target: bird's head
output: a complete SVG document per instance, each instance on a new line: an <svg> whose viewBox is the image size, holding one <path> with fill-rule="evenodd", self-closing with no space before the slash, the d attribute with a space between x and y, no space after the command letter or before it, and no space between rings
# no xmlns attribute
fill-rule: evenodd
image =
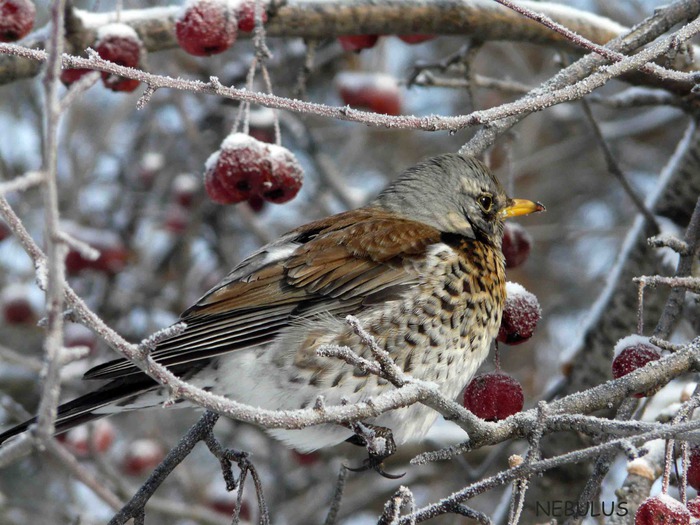
<svg viewBox="0 0 700 525"><path fill-rule="evenodd" d="M544 210L544 206L533 201L509 198L496 178L486 166L476 159L455 154L445 154L427 160L406 170L376 198L373 204L413 220L433 226L443 233L449 233L484 241L496 246L500 246L503 234L503 220L509 217L524 215Z"/></svg>

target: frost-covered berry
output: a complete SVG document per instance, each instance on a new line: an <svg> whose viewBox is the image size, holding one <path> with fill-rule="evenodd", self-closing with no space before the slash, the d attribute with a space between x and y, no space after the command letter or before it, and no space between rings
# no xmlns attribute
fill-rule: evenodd
<svg viewBox="0 0 700 525"><path fill-rule="evenodd" d="M303 178L303 170L295 157L290 151L283 147L275 145L268 145L267 148L271 166L269 176L264 179L262 184L261 195L265 200L278 204L286 202L294 198L302 186Z"/></svg>
<svg viewBox="0 0 700 525"><path fill-rule="evenodd" d="M36 11L33 3L29 0L0 0L0 42L14 42L26 36L31 30L34 24Z"/></svg>
<svg viewBox="0 0 700 525"><path fill-rule="evenodd" d="M690 513L693 518L700 519L700 497L696 497L693 499L688 501L686 505Z"/></svg>
<svg viewBox="0 0 700 525"><path fill-rule="evenodd" d="M631 335L620 340L616 343L614 351L614 358L612 364L612 375L615 380L622 377L646 365L647 363L661 359L661 353L658 348L650 343L648 338L636 335ZM639 398L650 396L654 394L657 390L653 390L643 393L638 393L634 396Z"/></svg>
<svg viewBox="0 0 700 525"><path fill-rule="evenodd" d="M68 69L64 69L61 71L60 78L61 82L66 86L70 86L72 84L76 82L85 75L91 72L91 69L79 68L70 68Z"/></svg>
<svg viewBox="0 0 700 525"><path fill-rule="evenodd" d="M353 72L342 72L336 78L336 84L343 102L347 105L366 108L376 113L391 115L399 115L401 111L401 96L398 84L394 77L379 73Z"/></svg>
<svg viewBox="0 0 700 525"><path fill-rule="evenodd" d="M521 385L512 377L500 371L495 371L475 376L464 391L463 406L482 419L489 421L498 421L506 418L521 411L524 403L524 399Z"/></svg>
<svg viewBox="0 0 700 525"><path fill-rule="evenodd" d="M436 35L422 34L412 34L410 35L397 35L399 39L408 44L413 45L422 43L436 38Z"/></svg>
<svg viewBox="0 0 700 525"><path fill-rule="evenodd" d="M249 32L253 31L255 27L255 10L256 0L244 0L238 7L236 11L238 22L238 28L240 31ZM262 23L264 24L268 21L268 16L263 3L262 16Z"/></svg>
<svg viewBox="0 0 700 525"><path fill-rule="evenodd" d="M249 199L252 195L261 195L264 181L270 177L271 166L266 145L246 134L240 133L235 133L228 136L222 143L213 170L220 184L229 194L235 203ZM208 166L211 161L207 161Z"/></svg>
<svg viewBox="0 0 700 525"><path fill-rule="evenodd" d="M379 35L347 35L338 37L338 40L342 47L346 51L358 52L364 49L371 48L375 46L379 38Z"/></svg>
<svg viewBox="0 0 700 525"><path fill-rule="evenodd" d="M0 306L5 323L15 325L33 323L36 319L36 312L30 300L30 293L28 287L23 284L16 283L8 286L0 293Z"/></svg>
<svg viewBox="0 0 700 525"><path fill-rule="evenodd" d="M217 169L217 162L220 155L219 150L210 156L205 165L204 182L205 190L210 199L215 202L222 205L233 204L239 202L244 199L239 199L224 188L219 179Z"/></svg>
<svg viewBox="0 0 700 525"><path fill-rule="evenodd" d="M122 66L134 68L138 67L141 61L143 51L141 42L135 30L126 24L115 23L102 26L98 31L97 40L95 48L101 58ZM102 72L102 78L104 86L114 91L133 92L138 86L140 81L123 77L107 72Z"/></svg>
<svg viewBox="0 0 700 525"><path fill-rule="evenodd" d="M185 208L191 207L199 186L197 179L195 176L189 173L182 173L177 175L173 181L172 190L173 197L176 203Z"/></svg>
<svg viewBox="0 0 700 525"><path fill-rule="evenodd" d="M249 120L249 132L250 136L262 142L271 143L275 143L275 111L266 107L261 107L261 108L250 111Z"/></svg>
<svg viewBox="0 0 700 525"><path fill-rule="evenodd" d="M700 491L700 446L694 446L690 448L689 461L687 467L687 481L690 486L699 491Z"/></svg>
<svg viewBox="0 0 700 525"><path fill-rule="evenodd" d="M635 525L690 525L690 512L680 502L665 494L661 494L657 496L648 498L639 507L635 515Z"/></svg>
<svg viewBox="0 0 700 525"><path fill-rule="evenodd" d="M157 441L150 439L139 439L130 444L121 465L122 471L129 475L136 476L142 475L156 467L161 462L165 455L163 448Z"/></svg>
<svg viewBox="0 0 700 525"><path fill-rule="evenodd" d="M93 426L92 431L85 425L80 426L72 429L63 435L62 441L66 447L79 457L86 457L93 451L97 453L103 453L109 450L115 439L116 435L116 430L111 422L103 419L97 421Z"/></svg>
<svg viewBox="0 0 700 525"><path fill-rule="evenodd" d="M541 309L536 296L517 283L506 282L506 301L504 307L502 319L497 338L498 341L511 345L516 345L525 342L532 336L534 331L541 316Z"/></svg>
<svg viewBox="0 0 700 525"><path fill-rule="evenodd" d="M231 2L224 0L187 0L176 22L176 38L181 48L190 54L197 56L207 56L224 52L235 42L237 35L238 21Z"/></svg>
<svg viewBox="0 0 700 525"><path fill-rule="evenodd" d="M523 264L528 257L532 246L532 238L520 224L508 222L505 226L502 246L502 250L505 258L506 268L514 268Z"/></svg>
<svg viewBox="0 0 700 525"><path fill-rule="evenodd" d="M65 259L66 270L69 275L75 275L87 270L91 270L109 275L115 275L122 271L126 266L130 257L129 251L118 235L110 231L84 227L68 221L62 224L65 231L70 235L96 249L99 253L97 259L91 260L75 249L70 249Z"/></svg>

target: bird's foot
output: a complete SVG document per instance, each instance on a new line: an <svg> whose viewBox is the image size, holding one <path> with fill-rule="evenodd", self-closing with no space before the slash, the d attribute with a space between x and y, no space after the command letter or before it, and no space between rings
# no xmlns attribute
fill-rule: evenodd
<svg viewBox="0 0 700 525"><path fill-rule="evenodd" d="M353 468L347 467L349 471L358 472L373 470L382 476L388 479L398 479L404 476L406 473L396 474L392 474L385 471L383 461L395 453L397 449L391 430L385 427L361 423L356 423L351 428L356 433L345 441L355 445L366 447L368 451L368 457L361 466Z"/></svg>

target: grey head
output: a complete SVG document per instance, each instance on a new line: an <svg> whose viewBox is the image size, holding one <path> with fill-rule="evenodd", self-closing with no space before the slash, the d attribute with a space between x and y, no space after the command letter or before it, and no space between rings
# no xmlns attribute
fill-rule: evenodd
<svg viewBox="0 0 700 525"><path fill-rule="evenodd" d="M420 163L406 170L377 197L371 204L405 217L434 227L444 233L457 234L464 237L486 241L495 246L500 246L503 233L503 211L512 203L495 177L485 165L476 159L455 154L443 154Z"/></svg>

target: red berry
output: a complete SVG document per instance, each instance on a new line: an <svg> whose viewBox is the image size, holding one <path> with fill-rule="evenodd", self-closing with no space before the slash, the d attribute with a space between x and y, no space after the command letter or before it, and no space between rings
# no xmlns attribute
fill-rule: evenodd
<svg viewBox="0 0 700 525"><path fill-rule="evenodd" d="M13 42L22 38L30 32L34 24L36 11L33 3L29 0L0 0L0 42Z"/></svg>
<svg viewBox="0 0 700 525"><path fill-rule="evenodd" d="M185 232L190 222L190 211L182 206L177 204L172 204L167 208L164 224L165 229L170 232L176 234L181 234Z"/></svg>
<svg viewBox="0 0 700 525"><path fill-rule="evenodd" d="M90 436L90 431L87 425L83 425L72 429L65 434L62 440L66 447L79 456L84 457L90 454L91 448L89 440ZM102 453L106 452L110 448L114 441L116 433L114 426L107 420L102 419L97 421L94 425L92 431L92 447L95 452Z"/></svg>
<svg viewBox="0 0 700 525"><path fill-rule="evenodd" d="M376 73L350 72L342 72L335 79L343 102L348 105L366 108L374 112L389 115L399 115L401 111L401 96L396 79L388 75Z"/></svg>
<svg viewBox="0 0 700 525"><path fill-rule="evenodd" d="M104 25L99 29L96 46L96 50L100 57L122 66L134 68L138 67L141 61L142 47L140 40L135 30L126 24L118 23ZM102 72L102 78L104 86L114 91L132 92L140 85L138 80L126 78L106 72Z"/></svg>
<svg viewBox="0 0 700 525"><path fill-rule="evenodd" d="M263 182L271 178L271 164L267 145L243 133L230 134L223 142L216 158L212 157L207 161L207 171L213 170L212 176L216 179L229 198L222 198L234 203L247 200L254 195L260 195L263 189ZM210 194L211 198L216 201L215 197Z"/></svg>
<svg viewBox="0 0 700 525"><path fill-rule="evenodd" d="M516 345L527 341L532 335L541 316L541 309L536 296L517 283L508 282L506 285L506 301L504 307L502 319L497 338L498 341L511 345Z"/></svg>
<svg viewBox="0 0 700 525"><path fill-rule="evenodd" d="M238 29L245 32L250 32L254 30L255 26L255 5L257 0L244 0L242 4L238 8L236 13L238 20ZM262 15L262 23L264 24L268 21L268 16L263 4Z"/></svg>
<svg viewBox="0 0 700 525"><path fill-rule="evenodd" d="M109 231L83 227L71 222L67 222L63 225L66 232L99 251L99 257L94 260L85 257L78 251L72 248L66 256L66 270L69 275L75 275L85 270L92 270L111 275L116 275L126 267L130 256L129 251L118 236L114 233Z"/></svg>
<svg viewBox="0 0 700 525"><path fill-rule="evenodd" d="M686 466L687 470L687 478L688 484L696 490L700 490L700 446L691 446L688 465Z"/></svg>
<svg viewBox="0 0 700 525"><path fill-rule="evenodd" d="M249 118L249 130L250 136L262 142L271 143L275 143L275 111L269 108L264 107L255 110L251 110Z"/></svg>
<svg viewBox="0 0 700 525"><path fill-rule="evenodd" d="M225 515L231 517L236 509L237 497L237 491L227 491L224 485L219 480L211 483L205 490L205 505L217 512ZM251 521L251 508L247 501L244 500L241 505L241 508L239 516L242 521L247 522Z"/></svg>
<svg viewBox="0 0 700 525"><path fill-rule="evenodd" d="M80 324L70 323L65 326L64 335L64 343L67 348L82 346L89 348L91 352L94 351L97 345L97 338L93 331Z"/></svg>
<svg viewBox="0 0 700 525"><path fill-rule="evenodd" d="M12 232L11 231L9 227L5 222L1 221L0 222L0 241L2 241L10 236Z"/></svg>
<svg viewBox="0 0 700 525"><path fill-rule="evenodd" d="M521 411L524 403L524 399L521 385L512 377L500 371L492 372L475 376L464 391L463 406L482 419L489 421L498 421L506 418Z"/></svg>
<svg viewBox="0 0 700 525"><path fill-rule="evenodd" d="M159 443L151 439L142 439L132 442L129 446L126 455L122 463L122 469L126 474L134 476L142 475L155 467L161 462L165 455L163 449Z"/></svg>
<svg viewBox="0 0 700 525"><path fill-rule="evenodd" d="M303 453L292 449L291 453L294 460L301 466L309 466L313 465L317 463L321 460L321 455L317 452Z"/></svg>
<svg viewBox="0 0 700 525"><path fill-rule="evenodd" d="M186 172L175 177L173 181L172 188L173 196L176 203L185 208L191 207L194 197L197 192L199 185L195 176Z"/></svg>
<svg viewBox="0 0 700 525"><path fill-rule="evenodd" d="M505 226L502 246L502 250L505 257L506 268L514 268L523 264L528 257L531 250L532 242L532 238L519 223L507 223Z"/></svg>
<svg viewBox="0 0 700 525"><path fill-rule="evenodd" d="M665 494L661 494L655 497L651 497L644 501L639 507L635 515L635 525L690 525L690 512L680 502Z"/></svg>
<svg viewBox="0 0 700 525"><path fill-rule="evenodd" d="M237 36L237 18L229 1L225 0L189 0L184 6L182 11L176 22L176 37L180 47L190 54L197 56L207 56L224 52L233 44Z"/></svg>
<svg viewBox="0 0 700 525"><path fill-rule="evenodd" d="M661 359L661 354L658 348L648 342L648 338L634 335L621 339L615 346L614 354L615 356L612 363L612 375L614 379L622 377L646 365L647 363ZM654 389L644 393L638 393L634 396L639 398L653 395L659 389Z"/></svg>
<svg viewBox="0 0 700 525"><path fill-rule="evenodd" d="M421 34L413 34L409 35L398 35L398 38L404 42L410 44L417 44L437 38L435 35Z"/></svg>
<svg viewBox="0 0 700 525"><path fill-rule="evenodd" d="M347 35L338 37L338 39L344 51L351 51L358 52L363 49L375 47L380 35Z"/></svg>
<svg viewBox="0 0 700 525"><path fill-rule="evenodd" d="M14 284L6 287L0 296L0 303L2 307L4 321L8 324L16 325L21 324L26 324L34 322L36 318L35 311L29 297L29 290L27 286L20 284Z"/></svg>
<svg viewBox="0 0 700 525"><path fill-rule="evenodd" d="M265 202L261 196L257 195L253 195L247 201L249 206L255 213L259 213L264 208Z"/></svg>
<svg viewBox="0 0 700 525"><path fill-rule="evenodd" d="M696 497L693 499L688 501L686 505L690 513L693 518L700 519L700 497Z"/></svg>
<svg viewBox="0 0 700 525"><path fill-rule="evenodd" d="M295 157L290 151L283 147L274 145L268 145L268 153L272 168L269 176L264 179L261 192L264 199L270 202L278 204L286 202L295 197L302 185L303 177L303 170Z"/></svg>
<svg viewBox="0 0 700 525"><path fill-rule="evenodd" d="M217 167L217 162L220 155L219 150L209 157L205 165L204 184L206 193L212 201L222 205L233 204L241 201L243 199L237 199L237 196L231 194L221 183L218 176Z"/></svg>
<svg viewBox="0 0 700 525"><path fill-rule="evenodd" d="M77 68L70 68L68 69L63 69L60 76L60 80L65 86L69 86L77 81L85 75L91 72L91 69Z"/></svg>

